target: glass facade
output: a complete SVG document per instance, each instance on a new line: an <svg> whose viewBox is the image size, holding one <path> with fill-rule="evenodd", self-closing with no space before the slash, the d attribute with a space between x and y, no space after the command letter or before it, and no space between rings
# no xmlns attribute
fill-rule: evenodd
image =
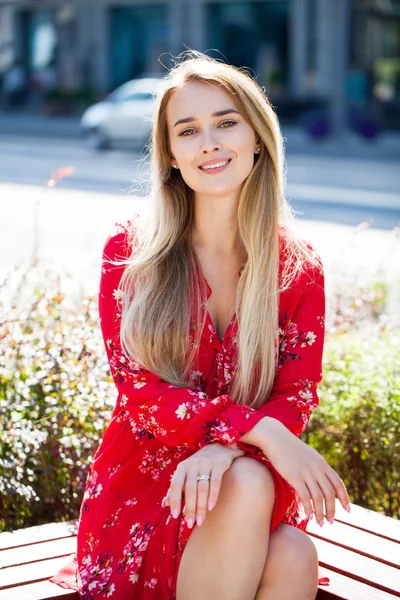
<svg viewBox="0 0 400 600"><path fill-rule="evenodd" d="M112 89L131 79L135 78L144 73L157 73L163 70L157 59L168 48L169 34L168 14L166 5L154 5L123 8L114 8L109 10L110 20L110 83Z"/></svg>
<svg viewBox="0 0 400 600"><path fill-rule="evenodd" d="M359 1L354 4L352 17L354 34L351 40L350 73L350 82L358 76L359 86L354 89L358 94L355 99L371 103L379 114L386 127L400 130L400 1L391 0L385 3L374 0L368 0L364 2ZM349 91L353 101L354 85Z"/></svg>
<svg viewBox="0 0 400 600"><path fill-rule="evenodd" d="M22 32L22 55L23 61L29 73L33 74L42 72L51 64L55 62L57 58L58 40L58 35L54 20L54 16L52 10L39 10L35 11L22 11L20 14L20 20Z"/></svg>
<svg viewBox="0 0 400 600"><path fill-rule="evenodd" d="M207 4L207 27L208 37L206 41L207 48L214 48L218 50L213 56L223 58L236 66L250 68L256 76L259 83L266 87L268 94L283 94L287 91L289 71L289 17L291 1L287 0L274 0L262 2L229 2L217 4Z"/></svg>

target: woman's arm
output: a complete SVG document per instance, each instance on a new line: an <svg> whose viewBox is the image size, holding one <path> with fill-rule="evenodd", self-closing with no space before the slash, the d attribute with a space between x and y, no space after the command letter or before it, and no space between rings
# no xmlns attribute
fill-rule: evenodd
<svg viewBox="0 0 400 600"><path fill-rule="evenodd" d="M280 336L279 366L271 393L267 400L258 410L266 419L261 420L254 429L242 437L238 444L251 444L262 448L267 440L269 431L274 424L271 420L277 420L298 437L307 427L312 411L318 404L317 386L322 378L322 362L325 328L325 305L324 276L322 271L315 270L302 275L302 291L286 292L281 304L290 308L290 313L286 313L285 322L281 323Z"/></svg>
<svg viewBox="0 0 400 600"><path fill-rule="evenodd" d="M295 306L281 331L281 339L279 359L280 364L270 397L258 410L264 416L254 427L237 442L238 448L248 450L255 446L261 449L278 473L295 489L301 500L307 514L311 517L314 511L318 522L322 525L324 517L332 523L335 513L335 497L337 496L345 509L349 511L349 498L342 480L321 455L298 438L307 426L312 410L318 405L317 386L322 378L322 360L324 336L325 308L324 279L322 271L315 271L311 278L304 274L308 279L297 299L296 294L287 292L286 300L295 302ZM234 425L240 428L240 422Z"/></svg>

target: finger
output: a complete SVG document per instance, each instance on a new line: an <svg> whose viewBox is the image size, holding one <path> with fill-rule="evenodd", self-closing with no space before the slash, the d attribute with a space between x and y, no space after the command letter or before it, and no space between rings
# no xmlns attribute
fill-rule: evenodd
<svg viewBox="0 0 400 600"><path fill-rule="evenodd" d="M321 526L324 524L324 496L323 492L319 486L318 482L314 479L306 481L307 487L309 491L314 508L317 523Z"/></svg>
<svg viewBox="0 0 400 600"><path fill-rule="evenodd" d="M187 472L185 486L185 503L186 507L185 512L185 517L188 527L192 528L195 522L196 518L197 496L197 475L198 473L196 468L196 471L191 471Z"/></svg>
<svg viewBox="0 0 400 600"><path fill-rule="evenodd" d="M206 516L207 508L208 501L211 482L213 479L213 471L210 476L212 478L209 480L201 480L197 482L197 501L196 520L198 527L203 523Z"/></svg>
<svg viewBox="0 0 400 600"><path fill-rule="evenodd" d="M335 490L330 481L326 476L326 475L319 480L319 486L324 494L325 512L325 517L332 525L334 521L335 509L335 499L336 495Z"/></svg>
<svg viewBox="0 0 400 600"><path fill-rule="evenodd" d="M182 493L185 483L186 473L185 469L178 466L171 480L170 488L169 492L170 506L170 512L174 518L178 518L181 509Z"/></svg>
<svg viewBox="0 0 400 600"><path fill-rule="evenodd" d="M336 494L344 509L350 512L350 499L348 495L347 489L343 481L337 473L331 468L327 471L326 475L335 490Z"/></svg>
<svg viewBox="0 0 400 600"><path fill-rule="evenodd" d="M217 502L221 488L222 482L222 478L224 471L220 468L215 468L212 470L209 490L207 507L210 512L214 508Z"/></svg>
<svg viewBox="0 0 400 600"><path fill-rule="evenodd" d="M311 520L313 517L314 511L313 507L311 503L311 498L310 493L306 485L302 482L295 486L295 489L303 505L305 512Z"/></svg>

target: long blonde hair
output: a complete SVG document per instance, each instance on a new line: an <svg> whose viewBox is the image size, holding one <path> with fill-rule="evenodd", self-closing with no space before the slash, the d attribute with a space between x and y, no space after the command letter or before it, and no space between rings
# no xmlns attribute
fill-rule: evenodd
<svg viewBox="0 0 400 600"><path fill-rule="evenodd" d="M278 295L289 287L303 269L305 262L316 263L316 258L306 244L290 235L290 230L281 228L292 212L284 196L284 151L278 119L267 97L256 81L246 72L193 50L184 52L165 78L163 90L157 103L150 145L151 188L150 197L152 204L151 216L131 230L132 253L127 260L118 290L122 291L121 346L127 356L172 385L192 388L191 373L195 369L201 334L205 321L206 284L197 269L198 264L191 242L191 233L194 220L194 193L170 163L172 157L167 126L166 108L172 93L187 82L196 81L218 86L230 95L243 116L255 131L260 141L261 153L255 157L255 163L242 188L238 209L239 231L247 260L237 287L236 314L238 325L237 343L238 353L235 373L229 387L229 395L237 402L257 408L266 401L271 390L277 366L278 338ZM279 262L284 254L285 259L281 276L279 278ZM192 308L188 298L195 299Z"/></svg>

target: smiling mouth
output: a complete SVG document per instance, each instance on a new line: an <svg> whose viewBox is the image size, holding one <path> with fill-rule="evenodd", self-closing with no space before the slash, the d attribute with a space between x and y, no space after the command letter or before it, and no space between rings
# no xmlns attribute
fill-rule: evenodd
<svg viewBox="0 0 400 600"><path fill-rule="evenodd" d="M210 173L222 171L231 161L231 159L227 159L229 160L221 161L212 165L207 166L199 167L202 171Z"/></svg>

